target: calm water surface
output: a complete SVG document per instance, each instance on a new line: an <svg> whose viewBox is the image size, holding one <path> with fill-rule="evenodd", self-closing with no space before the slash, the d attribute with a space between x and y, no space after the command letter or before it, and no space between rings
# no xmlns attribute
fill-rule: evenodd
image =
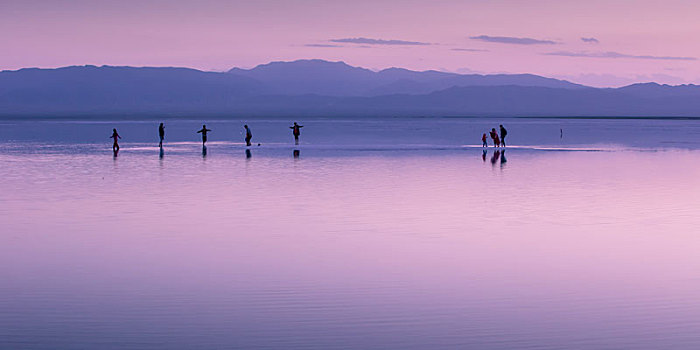
<svg viewBox="0 0 700 350"><path fill-rule="evenodd" d="M497 156L491 147L485 155L478 146L481 131L495 122L482 120L393 120L375 121L305 121L300 147L291 146L287 121L250 122L257 143L248 156L240 141L240 121L206 123L213 130L205 157L196 136L198 121L166 122L167 142L162 156L153 142L158 123L3 122L0 129L0 349L700 349L700 157L697 121L583 121L505 120L514 147ZM124 137L121 152L114 158L108 138L115 126Z"/></svg>

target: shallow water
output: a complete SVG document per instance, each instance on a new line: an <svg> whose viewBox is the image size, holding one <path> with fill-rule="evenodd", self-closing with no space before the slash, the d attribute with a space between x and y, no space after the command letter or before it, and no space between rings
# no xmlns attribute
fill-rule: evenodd
<svg viewBox="0 0 700 350"><path fill-rule="evenodd" d="M235 137L241 122L206 123L213 130L205 157L192 131L201 125L193 121L166 122L168 142L161 157L151 141L155 123L5 122L0 133L0 349L190 349L194 348L437 349L697 349L700 345L700 257L697 253L700 222L700 151L696 150L698 122L686 121L505 120L513 147L498 155L491 147L485 156L467 137L493 124L491 120L447 120L395 119L378 121L304 121L301 146L290 145L286 121L250 122L257 145L248 154ZM107 137L116 126L124 138L118 157L113 157ZM636 130L641 138L630 141L614 136L622 130ZM567 123L563 139L559 138L560 123Z"/></svg>

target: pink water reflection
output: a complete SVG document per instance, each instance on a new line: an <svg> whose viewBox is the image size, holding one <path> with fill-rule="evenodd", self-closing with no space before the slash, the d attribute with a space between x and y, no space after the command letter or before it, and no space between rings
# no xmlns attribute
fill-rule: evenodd
<svg viewBox="0 0 700 350"><path fill-rule="evenodd" d="M5 340L26 342L38 349L43 340L65 345L96 344L94 333L120 347L135 344L153 348L203 345L216 346L311 348L447 348L471 346L482 348L620 348L653 349L669 343L685 349L700 345L700 291L698 247L700 154L693 152L553 152L507 151L507 162L494 165L482 161L478 150L413 156L387 154L293 159L276 157L221 157L215 158L123 156L116 160L98 155L1 155L2 169L0 272L6 282L0 290L0 305L10 316L0 318Z"/></svg>

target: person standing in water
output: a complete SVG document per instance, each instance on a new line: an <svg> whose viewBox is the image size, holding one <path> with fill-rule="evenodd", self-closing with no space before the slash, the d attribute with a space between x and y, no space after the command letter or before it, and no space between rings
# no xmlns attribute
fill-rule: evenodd
<svg viewBox="0 0 700 350"><path fill-rule="evenodd" d="M293 133L295 140L295 144L298 145L299 143L300 128L304 127L302 126L297 124L297 122L294 122L294 125L288 128L293 129Z"/></svg>
<svg viewBox="0 0 700 350"><path fill-rule="evenodd" d="M117 132L116 127L114 130L113 128L113 132L112 136L109 137L112 138L113 138L113 151L116 152L119 150L118 139L121 139L121 137Z"/></svg>
<svg viewBox="0 0 700 350"><path fill-rule="evenodd" d="M159 131L159 137L160 141L159 143L159 147L162 148L162 146L164 138L165 132L164 127L164 123L160 123L158 131Z"/></svg>
<svg viewBox="0 0 700 350"><path fill-rule="evenodd" d="M250 129L247 125L244 125L244 128L246 132L245 140L246 142L246 146L251 146L252 133Z"/></svg>
<svg viewBox="0 0 700 350"><path fill-rule="evenodd" d="M500 133L500 140L501 142L503 147L506 147L506 143L505 139L507 135L507 130L502 126L504 125L499 125Z"/></svg>
<svg viewBox="0 0 700 350"><path fill-rule="evenodd" d="M492 138L494 145L494 147L500 147L500 142L499 137L494 127L492 129L490 132L490 137Z"/></svg>
<svg viewBox="0 0 700 350"><path fill-rule="evenodd" d="M201 130L197 131L197 133L202 133L202 141L203 147L207 141L207 133L211 131L213 130L211 130L206 128L206 125L203 125Z"/></svg>
<svg viewBox="0 0 700 350"><path fill-rule="evenodd" d="M488 147L487 140L487 134L485 133L483 133L482 138L482 147Z"/></svg>

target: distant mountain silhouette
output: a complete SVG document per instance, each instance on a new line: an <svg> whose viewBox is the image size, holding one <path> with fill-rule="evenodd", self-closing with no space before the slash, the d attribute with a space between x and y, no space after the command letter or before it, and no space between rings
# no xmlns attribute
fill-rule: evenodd
<svg viewBox="0 0 700 350"><path fill-rule="evenodd" d="M629 94L642 97L649 98L674 97L700 97L700 86L691 84L674 86L668 85L661 85L657 83L637 83L617 89L620 91Z"/></svg>
<svg viewBox="0 0 700 350"><path fill-rule="evenodd" d="M333 96L373 96L402 93L409 94L423 94L441 90L455 86L491 86L508 85L562 88L580 88L584 86L565 81L527 74L504 75L479 75L475 74L465 75L434 71L419 72L400 68L391 68L376 72L367 69L350 66L343 62L330 62L322 60L300 60L291 62L274 62L258 66L249 70L234 68L228 72L232 74L252 78L264 83L277 94L291 95L314 94Z"/></svg>
<svg viewBox="0 0 700 350"><path fill-rule="evenodd" d="M184 68L142 68L101 66L73 66L56 69L38 69L34 68L0 72L0 115L36 113L56 114L77 113L98 114L102 112L116 113L165 112L196 112L209 110L212 102L216 104L216 109L232 105L235 98L266 92L264 85L250 78L207 72Z"/></svg>
<svg viewBox="0 0 700 350"><path fill-rule="evenodd" d="M700 99L693 97L674 96L655 98L646 98L615 89L571 89L517 86L487 86L455 87L423 95L413 95L399 94L369 97L327 97L315 95L293 96L258 96L247 99L238 106L239 110L262 115L354 116L573 116L613 117L617 116L646 117L685 117L700 116Z"/></svg>
<svg viewBox="0 0 700 350"><path fill-rule="evenodd" d="M292 62L274 62L258 66L249 70L234 68L228 72L233 76L241 76L254 79L263 83L276 94L291 95L316 94L334 96L347 96L364 95L374 84L373 79L376 73L364 68L353 67L341 62L331 62L320 60L301 60Z"/></svg>
<svg viewBox="0 0 700 350"><path fill-rule="evenodd" d="M317 60L304 60L291 62L275 62L247 70L235 68L228 72L219 73L172 67L153 68L76 66L54 69L38 69L34 68L0 72L0 116L176 116L248 117L259 116L700 116L700 86L691 85L671 86L652 83L637 84L615 89L598 89L534 75L464 75L434 71L419 72L398 68L391 68L376 72L342 63Z"/></svg>

